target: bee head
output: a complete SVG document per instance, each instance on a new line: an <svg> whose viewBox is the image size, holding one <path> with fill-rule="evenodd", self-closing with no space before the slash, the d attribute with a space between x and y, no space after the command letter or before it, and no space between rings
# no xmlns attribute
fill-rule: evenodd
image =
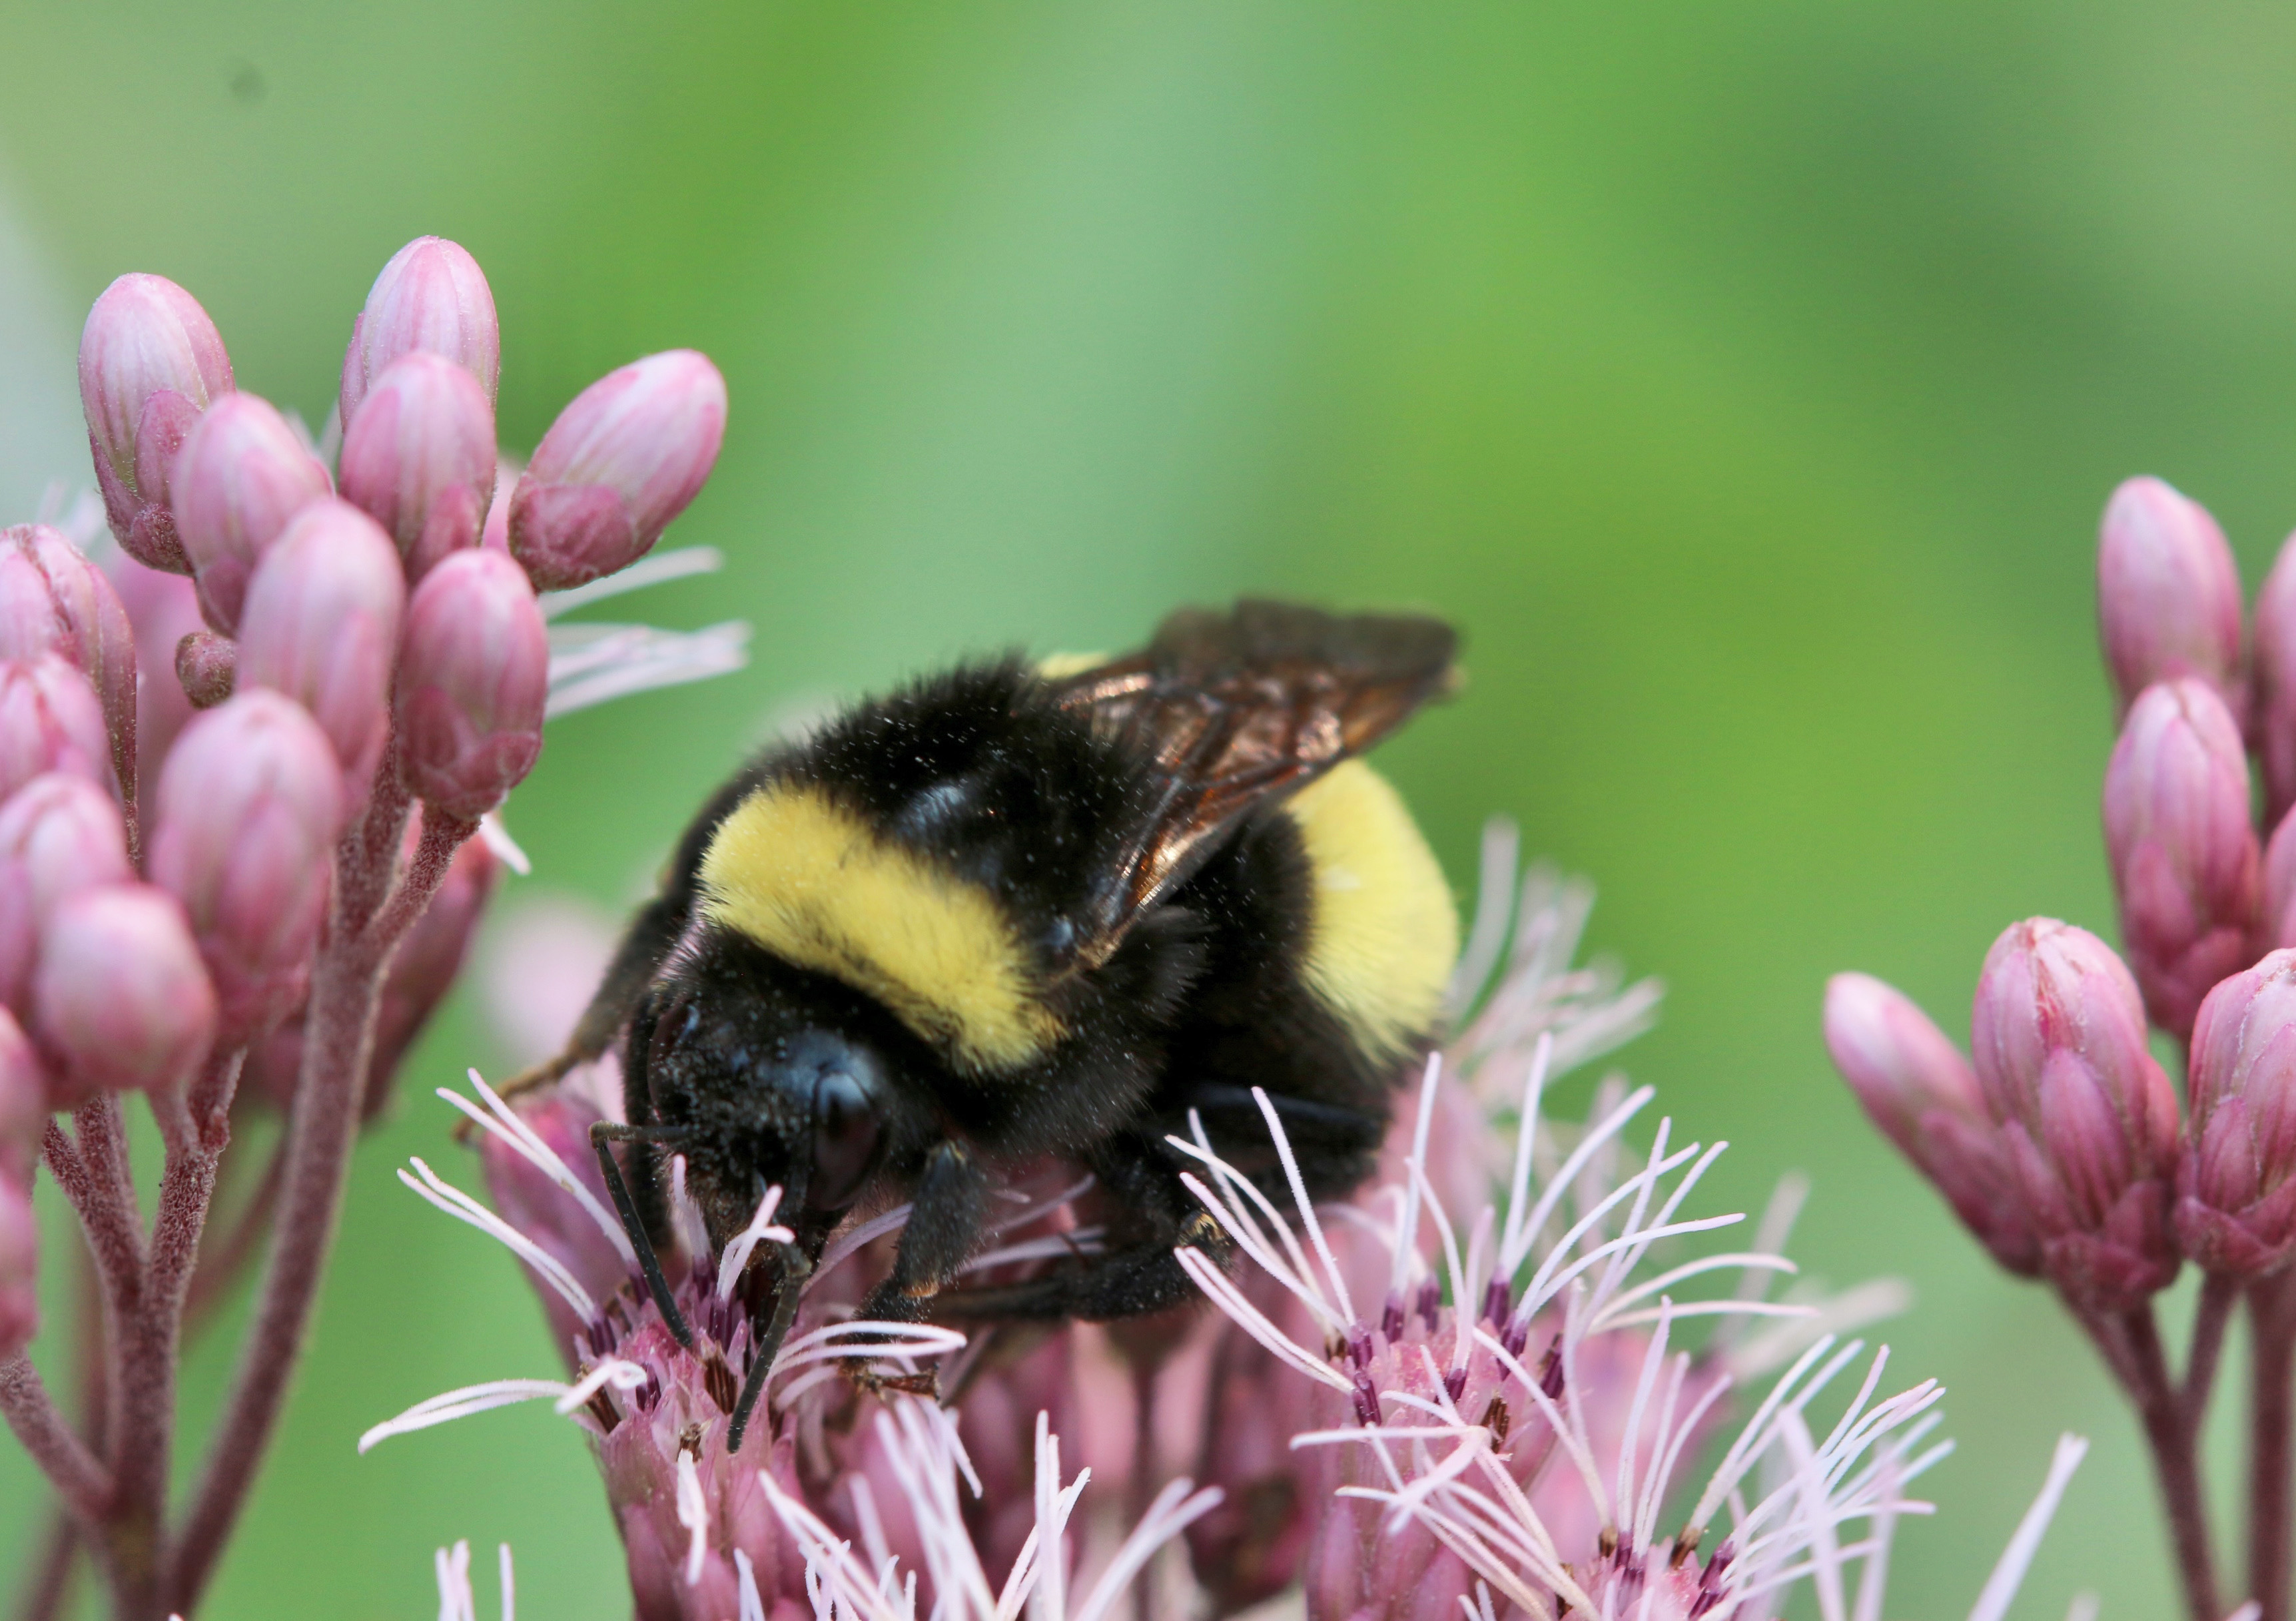
<svg viewBox="0 0 2296 1621"><path fill-rule="evenodd" d="M684 1130L690 1191L701 1207L713 1243L721 1244L746 1226L767 1187L783 1187L782 1212L803 1234L821 1239L865 1190L882 1157L889 1090L884 1059L866 1040L781 1003L752 986L740 990L672 982L658 987L632 1023L630 1089L634 1106L641 1087L657 1121Z"/></svg>

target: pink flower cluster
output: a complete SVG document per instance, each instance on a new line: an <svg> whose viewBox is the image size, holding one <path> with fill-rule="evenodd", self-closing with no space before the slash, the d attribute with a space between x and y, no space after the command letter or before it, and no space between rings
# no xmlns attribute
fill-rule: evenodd
<svg viewBox="0 0 2296 1621"><path fill-rule="evenodd" d="M2214 1614L2216 1599L2192 1453L2226 1317L2245 1290L2269 1355L2292 1346L2288 1262L2296 1253L2296 537L2284 546L2258 594L2247 633L2238 570L2219 528L2202 507L2156 479L2136 478L2116 490L2103 517L2097 567L2099 624L2121 725L2103 778L2103 842L2120 910L2121 953L2076 925L2040 917L2012 924L1993 945L1976 983L1968 1059L1908 998L1868 975L1836 975L1826 991L1824 1031L1833 1060L1875 1123L1939 1190L1990 1255L2013 1274L2046 1278L2081 1321L2137 1402L2163 1475L2194 1616ZM2288 1614L2288 1464L2260 1461L2251 1584L2270 1621ZM2149 1305L2190 1259L2209 1279L2184 1390L2172 1391ZM2154 1053L2153 1030L2185 1054L2185 1098Z"/></svg>
<svg viewBox="0 0 2296 1621"><path fill-rule="evenodd" d="M537 762L545 714L562 702L543 592L591 587L641 559L709 477L725 430L726 389L711 363L689 350L653 356L612 373L570 403L514 481L495 442L499 338L492 296L475 260L454 242L422 237L384 266L356 321L324 449L265 399L237 389L221 335L193 296L158 275L123 275L94 303L78 364L95 472L118 551L101 562L44 524L0 530L0 1408L49 1472L130 1614L190 1607L230 1525L278 1409L332 1233L351 1134L456 973L497 859L473 833ZM217 1453L176 1543L163 1526L176 1354L195 1257L242 1082L249 1095L293 1109L286 1143L257 1214L276 1199L279 1238ZM90 1420L111 1455L96 1456L64 1427L19 1353L37 1330L29 1183L43 1157L87 1229L107 1306L110 1412ZM699 672L642 633L578 661L585 700ZM158 1210L146 1232L126 1163L119 1097L145 1094L168 1150Z"/></svg>
<svg viewBox="0 0 2296 1621"><path fill-rule="evenodd" d="M1603 1083L1585 1123L1552 1124L1539 1106L1558 1052L1587 1057L1640 1027L1654 990L1570 967L1586 896L1536 872L1517 906L1509 847L1493 866L1502 933L1468 963L1456 1003L1479 1010L1397 1122L1375 1184L1342 1206L1280 1205L1196 1140L1190 1185L1242 1252L1235 1277L1193 1248L1179 1254L1219 1312L1186 1311L1095 1329L1000 1326L975 1331L852 1321L907 1208L865 1213L824 1252L768 1379L755 1445L727 1451L728 1418L750 1367L747 1315L728 1291L755 1244L789 1241L770 1189L747 1232L713 1256L672 1161L672 1289L695 1342L682 1349L661 1322L587 1150L589 1125L615 1114L611 1060L512 1108L472 1075L476 1099L439 1093L480 1126L490 1208L415 1161L401 1178L423 1199L504 1242L525 1263L565 1359L564 1379L510 1379L436 1396L368 1432L361 1445L510 1403L545 1398L588 1435L625 1546L637 1615L650 1621L727 1617L913 1621L921 1614L1061 1613L1070 1566L1098 1576L1079 1621L1143 1578L1142 1614L1227 1616L1299 1589L1311 1621L1447 1621L1450 1618L1767 1617L1806 1576L1833 1595L1857 1573L1877 1599L1894 1519L1927 1510L1902 1489L1939 1456L1934 1381L1876 1399L1887 1358L1838 1333L1901 1302L1893 1289L1769 1298L1798 1196L1789 1189L1749 1249L1682 1255L1682 1241L1741 1220L1684 1211L1721 1146L1678 1145L1663 1120L1642 1154L1624 1136L1652 1094ZM1094 1191L1048 1166L1011 1191L1012 1211L969 1274L998 1281L1097 1244ZM1100 1499L1071 1515L1083 1480L1063 1481L1055 1430L1077 1438ZM1725 1445L1738 1390L1784 1369ZM869 1393L931 1381L946 1403ZM1722 1462L1695 1490L1684 1474L1720 1444ZM1290 1163L1280 1118L1262 1102L1274 1149ZM1112 1523L1111 1484L1139 1523ZM1184 1532L1186 1566L1155 1550Z"/></svg>

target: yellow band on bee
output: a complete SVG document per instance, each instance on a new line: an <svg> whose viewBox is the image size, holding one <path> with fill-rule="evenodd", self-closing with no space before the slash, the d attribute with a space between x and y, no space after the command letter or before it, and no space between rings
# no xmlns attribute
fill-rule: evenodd
<svg viewBox="0 0 2296 1621"><path fill-rule="evenodd" d="M1041 1054L1065 1033L1060 1020L1037 998L1031 961L1009 920L988 892L950 873L931 860L883 837L816 787L781 782L752 792L720 825L700 867L703 914L796 966L830 976L883 1003L912 1030L962 1069L982 1073L1016 1067Z"/></svg>
<svg viewBox="0 0 2296 1621"><path fill-rule="evenodd" d="M1399 796L1387 782L1361 761L1347 761L1298 793L1284 807L1300 827L1314 878L1314 913L1303 973L1308 987L1371 1055L1383 1059L1403 1058L1414 1040L1432 1033L1458 947L1457 913L1443 872Z"/></svg>

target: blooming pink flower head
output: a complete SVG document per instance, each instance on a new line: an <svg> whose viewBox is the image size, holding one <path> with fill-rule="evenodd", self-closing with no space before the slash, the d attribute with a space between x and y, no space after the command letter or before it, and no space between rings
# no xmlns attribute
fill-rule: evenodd
<svg viewBox="0 0 2296 1621"><path fill-rule="evenodd" d="M150 864L152 879L181 900L218 996L224 1033L236 1042L277 1020L300 1002L325 913L333 846L344 820L340 771L324 734L300 707L277 692L256 688L195 717L172 749L160 776Z"/></svg>
<svg viewBox="0 0 2296 1621"><path fill-rule="evenodd" d="M442 238L425 235L408 243L391 258L379 274L356 322L344 361L340 399L340 420L347 433L382 373L399 357L420 350L440 356L465 370L479 383L490 411L497 389L500 350L499 325L491 291L476 260L460 245Z"/></svg>
<svg viewBox="0 0 2296 1621"><path fill-rule="evenodd" d="M34 777L56 770L82 774L116 796L119 788L111 765L111 747L99 699L85 675L74 666L53 653L29 660L0 659L0 802Z"/></svg>
<svg viewBox="0 0 2296 1621"><path fill-rule="evenodd" d="M80 889L127 880L132 875L126 854L124 822L115 800L82 775L62 771L37 777L0 804L0 1004L25 1010L38 936L59 900Z"/></svg>
<svg viewBox="0 0 2296 1621"><path fill-rule="evenodd" d="M266 554L250 584L241 629L237 677L243 686L267 688L287 695L308 710L325 734L346 778L347 806L362 803L386 733L391 675L398 652L406 594L397 551L374 520L344 500L324 500L306 508Z"/></svg>
<svg viewBox="0 0 2296 1621"><path fill-rule="evenodd" d="M2103 826L2132 967L2153 1021L2182 1039L2210 987L2253 961L2261 897L2261 856L2251 817L2248 763L2237 725L2212 686L2190 676L2147 687L2132 706L2104 777Z"/></svg>
<svg viewBox="0 0 2296 1621"><path fill-rule="evenodd" d="M2172 1281L2180 1262L2169 1225L2169 1207L2177 1163L2178 1109L2172 1085L2148 1050L2141 1001L2132 975L2108 946L2086 931L2052 919L2033 919L2013 925L1996 941L1982 970L1972 1012L1974 1067L1989 1109L2001 1129L2018 1189L2040 1240L2043 1271L2076 1305L2112 1312L2140 1303Z"/></svg>
<svg viewBox="0 0 2296 1621"><path fill-rule="evenodd" d="M132 623L137 667L145 675L138 681L135 700L136 781L155 782L160 763L178 730L189 719L193 708L178 681L170 677L183 637L205 629L193 582L186 577L150 569L120 551L107 561L106 570Z"/></svg>
<svg viewBox="0 0 2296 1621"><path fill-rule="evenodd" d="M264 554L300 510L332 493L327 470L276 409L258 396L240 392L218 401L188 434L174 470L169 491L176 533L197 586L201 610L210 626L227 634L236 631L249 577Z"/></svg>
<svg viewBox="0 0 2296 1621"><path fill-rule="evenodd" d="M548 678L548 634L527 577L510 558L481 549L454 553L425 576L410 598L404 627L395 701L401 777L410 790L439 814L472 821L493 808L530 770L539 752Z"/></svg>
<svg viewBox="0 0 2296 1621"><path fill-rule="evenodd" d="M135 782L137 651L134 627L112 584L66 536L48 526L35 524L0 529L0 659L29 659L53 652L78 667L95 688L113 744L113 768L123 785Z"/></svg>
<svg viewBox="0 0 2296 1621"><path fill-rule="evenodd" d="M643 556L706 482L722 443L727 403L723 378L707 357L689 349L651 356L609 374L578 396L547 431L519 483L508 516L508 544L539 589L566 589L614 572Z"/></svg>
<svg viewBox="0 0 2296 1621"><path fill-rule="evenodd" d="M78 378L96 473L113 533L128 554L149 566L179 573L189 572L169 508L169 472L176 454L199 414L234 387L229 358L212 323L191 294L162 277L136 273L117 278L92 307L79 345Z"/></svg>
<svg viewBox="0 0 2296 1621"><path fill-rule="evenodd" d="M2018 1275L2032 1276L2039 1270L2039 1247L2008 1169L2006 1149L1988 1114L1974 1072L1956 1047L1908 998L1876 978L1843 972L1827 981L1823 1031L1830 1056L1878 1128L1941 1192L1964 1223L2001 1265Z"/></svg>
<svg viewBox="0 0 2296 1621"><path fill-rule="evenodd" d="M2190 676L2210 684L2234 714L2245 706L2244 674L2241 663L2242 595L2236 564L2220 530L2207 511L2157 478L2135 478L2115 490L2103 516L2098 557L2098 600L2101 638L2123 713L2154 683Z"/></svg>
<svg viewBox="0 0 2296 1621"><path fill-rule="evenodd" d="M64 1075L77 1086L161 1091L184 1082L209 1053L217 1022L217 1001L178 901L157 886L130 882L78 890L59 903L41 933L33 987L34 1028L41 1042L60 1058Z"/></svg>
<svg viewBox="0 0 2296 1621"><path fill-rule="evenodd" d="M469 371L444 356L425 351L403 355L376 376L343 440L340 471L343 495L372 515L396 541L409 581L418 581L440 560L456 550L477 546L495 485L496 448L493 411L486 394Z"/></svg>
<svg viewBox="0 0 2296 1621"><path fill-rule="evenodd" d="M2281 949L2218 985L2204 1002L2194 1029L2188 1077L2191 1107L2186 1150L2178 1167L2176 1228L2184 1253L2208 1271L2245 1281L2278 1268L2296 1248L2296 950Z"/></svg>

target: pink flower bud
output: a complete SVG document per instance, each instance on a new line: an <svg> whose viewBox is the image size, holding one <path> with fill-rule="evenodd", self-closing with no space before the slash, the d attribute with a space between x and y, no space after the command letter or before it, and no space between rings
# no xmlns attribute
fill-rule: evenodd
<svg viewBox="0 0 2296 1621"><path fill-rule="evenodd" d="M236 629L249 577L262 555L301 509L332 492L327 471L276 409L258 396L240 392L217 403L189 434L171 479L171 500L178 538L197 584L201 609L209 625L228 634Z"/></svg>
<svg viewBox="0 0 2296 1621"><path fill-rule="evenodd" d="M2245 702L2241 658L2242 592L2235 562L2218 525L2205 510L2157 478L2135 478L2117 488L2103 516L2098 557L2098 599L2101 638L2124 714L2145 686L2188 675L2207 682L2236 714Z"/></svg>
<svg viewBox="0 0 2296 1621"><path fill-rule="evenodd" d="M177 450L201 411L234 387L228 356L210 319L188 292L160 276L137 274L120 276L95 301L82 333L78 361L79 382L96 472L113 533L127 553L151 567L188 573L168 506L168 474Z"/></svg>
<svg viewBox="0 0 2296 1621"><path fill-rule="evenodd" d="M2191 1108L2186 1151L2178 1167L2176 1229L2185 1253L2208 1271L2246 1281L2278 1268L2296 1248L2296 951L2280 950L2218 985L2205 1000L2195 1025L2188 1077Z"/></svg>
<svg viewBox="0 0 2296 1621"><path fill-rule="evenodd" d="M2250 722L2264 780L2267 826L2277 826L2296 799L2296 535L2284 545L2258 594L2255 608L2255 651Z"/></svg>
<svg viewBox="0 0 2296 1621"><path fill-rule="evenodd" d="M2180 1263L2169 1230L2169 1199L2177 1161L2177 1106L2170 1082L2147 1049L2142 1005L2134 978L2112 950L2088 932L2054 920L2033 919L2013 925L1995 942L1980 976L1972 1012L1973 1061L1988 1107L2000 1127L2018 1190L2040 1240L2042 1270L2077 1306L2103 1311L2128 1309L2170 1282Z"/></svg>
<svg viewBox="0 0 2296 1621"><path fill-rule="evenodd" d="M417 581L441 559L455 550L477 545L494 487L496 450L492 406L469 372L439 355L418 351L394 361L375 381L343 442L340 467L343 495L372 514L396 540L409 581Z"/></svg>
<svg viewBox="0 0 2296 1621"><path fill-rule="evenodd" d="M0 806L0 1003L20 1009L25 1005L38 937L59 901L78 890L130 880L122 816L113 799L82 775L59 772L34 779Z"/></svg>
<svg viewBox="0 0 2296 1621"><path fill-rule="evenodd" d="M2251 821L2248 765L2237 726L2213 688L2198 679L2185 678L2148 687L2132 708L2106 772L2103 798L2104 830L2130 959L2153 1021L2180 1037L2187 1036L2200 1002L2213 984L2251 962L2261 899L2260 854Z"/></svg>
<svg viewBox="0 0 2296 1621"><path fill-rule="evenodd" d="M347 430L355 423L365 398L386 368L403 356L421 350L443 356L466 371L480 385L490 409L496 397L499 368L499 326L491 291L476 260L456 242L427 235L413 241L393 256L379 274L357 318L345 358L340 399L340 420Z"/></svg>
<svg viewBox="0 0 2296 1621"><path fill-rule="evenodd" d="M109 1088L160 1090L183 1083L208 1056L217 1028L217 1002L179 904L171 895L151 885L130 882L81 890L60 902L41 936L33 993L35 1030L78 1085Z"/></svg>
<svg viewBox="0 0 2296 1621"><path fill-rule="evenodd" d="M29 1186L51 1108L46 1079L35 1049L13 1015L0 1007L0 1182L12 1180L20 1186Z"/></svg>
<svg viewBox="0 0 2296 1621"><path fill-rule="evenodd" d="M724 381L715 366L697 351L679 350L654 355L621 368L587 388L563 411L540 443L515 492L509 516L509 545L539 589L565 589L619 570L644 554L706 482L722 443L726 407Z"/></svg>
<svg viewBox="0 0 2296 1621"><path fill-rule="evenodd" d="M37 1281L38 1241L28 1178L15 1178L0 1172L0 1360L12 1356L34 1339L39 1325Z"/></svg>
<svg viewBox="0 0 2296 1621"><path fill-rule="evenodd" d="M213 708L230 697L235 688L238 651L236 643L213 632L202 630L187 634L178 643L175 658L175 675L185 697L195 709Z"/></svg>
<svg viewBox="0 0 2296 1621"><path fill-rule="evenodd" d="M374 520L344 500L326 500L307 508L267 553L250 583L242 624L238 674L244 686L272 688L301 703L325 733L346 778L347 807L362 803L384 739L392 668L397 654L406 593L398 553Z"/></svg>
<svg viewBox="0 0 2296 1621"><path fill-rule="evenodd" d="M149 864L153 880L181 900L216 988L224 1033L236 1043L291 1011L307 989L309 962L325 914L334 843L343 822L340 769L325 736L301 708L277 693L258 688L198 716L186 728L161 770Z"/></svg>
<svg viewBox="0 0 2296 1621"><path fill-rule="evenodd" d="M473 821L491 808L530 770L540 749L549 659L546 628L524 572L501 553L472 549L454 553L427 574L412 595L406 616L395 700L401 774L409 790L441 815Z"/></svg>
<svg viewBox="0 0 2296 1621"><path fill-rule="evenodd" d="M94 686L104 714L115 774L125 785L135 782L137 655L134 627L111 583L70 540L53 528L36 524L0 530L0 659L29 659L51 651L78 667Z"/></svg>
<svg viewBox="0 0 2296 1621"><path fill-rule="evenodd" d="M160 764L175 736L193 712L179 682L155 674L171 669L183 636L205 628L193 585L187 577L150 569L122 552L108 561L108 573L133 624L137 665L142 671L154 673L153 678L139 681L135 704L137 782L155 782Z"/></svg>
<svg viewBox="0 0 2296 1621"><path fill-rule="evenodd" d="M32 660L0 660L0 801L37 775L58 770L78 774L113 793L117 787L111 763L111 746L99 700L84 674L53 653Z"/></svg>
<svg viewBox="0 0 2296 1621"><path fill-rule="evenodd" d="M2005 1269L2030 1277L2039 1271L2040 1248L2009 1171L2005 1147L1988 1114L1975 1074L1953 1044L1909 999L1876 978L1844 972L1829 979L1824 1003L1824 1036L1832 1060L1876 1126L1943 1194L1962 1221Z"/></svg>

